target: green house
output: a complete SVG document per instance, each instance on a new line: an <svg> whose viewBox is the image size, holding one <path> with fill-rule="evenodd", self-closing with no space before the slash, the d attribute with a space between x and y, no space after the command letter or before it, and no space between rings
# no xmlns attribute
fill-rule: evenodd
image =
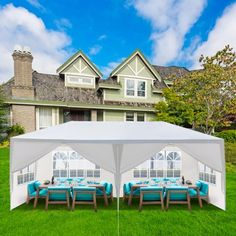
<svg viewBox="0 0 236 236"><path fill-rule="evenodd" d="M4 90L10 110L10 119L11 124L21 124L27 132L48 127L72 120L81 121L153 121L155 117L155 112L154 105L163 99L162 90L172 85L171 75L181 76L190 71L182 67L167 67L151 65L141 51L136 50L111 72L108 78L104 79L102 73L82 51L79 51L73 55L62 65L57 69L56 74L49 74L41 73L32 70L32 62L33 58L30 52L16 50L13 52L14 68L14 74L13 78L3 85Z"/></svg>

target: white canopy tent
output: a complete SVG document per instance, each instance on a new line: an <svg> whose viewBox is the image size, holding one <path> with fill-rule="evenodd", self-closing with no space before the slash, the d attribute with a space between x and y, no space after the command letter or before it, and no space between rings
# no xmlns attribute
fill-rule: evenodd
<svg viewBox="0 0 236 236"><path fill-rule="evenodd" d="M174 145L182 150L198 161L217 171L221 176L217 191L214 191L215 196L210 196L210 202L220 208L225 210L225 171L224 140L188 129L164 122L80 122L73 121L63 124L26 134L11 138L10 151L11 203L11 209L12 209L23 203L18 197L14 190L16 184L13 180L14 173L35 162L59 146L63 145L67 145L90 161L98 165L102 168L113 173L115 178L116 192L120 193L121 174L145 161L168 145Z"/></svg>

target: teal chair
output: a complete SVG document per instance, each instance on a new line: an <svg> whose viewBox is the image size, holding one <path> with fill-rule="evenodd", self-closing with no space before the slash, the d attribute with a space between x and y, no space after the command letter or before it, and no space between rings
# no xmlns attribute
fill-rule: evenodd
<svg viewBox="0 0 236 236"><path fill-rule="evenodd" d="M34 182L30 182L27 186L27 197L26 201L27 205L29 203L31 199L32 199L36 200L34 202L34 207L38 206L37 205L37 202L38 198L46 198L47 194L47 189L43 189L39 190L39 186L41 185L40 181L32 181Z"/></svg>
<svg viewBox="0 0 236 236"><path fill-rule="evenodd" d="M163 178L152 178L152 181L156 182L154 183L159 183L163 181Z"/></svg>
<svg viewBox="0 0 236 236"><path fill-rule="evenodd" d="M190 198L198 198L199 200L199 204L202 209L202 200L205 200L209 205L209 187L208 183L207 183L203 181L199 180L195 182L196 187L194 189L192 188L189 189Z"/></svg>
<svg viewBox="0 0 236 236"><path fill-rule="evenodd" d="M69 186L61 185L62 186L48 187L48 189L47 193L45 209L47 210L49 204L66 204L69 210L70 206L70 194L71 188Z"/></svg>
<svg viewBox="0 0 236 236"><path fill-rule="evenodd" d="M111 183L104 181L102 181L98 184L103 186L103 188L96 188L96 197L99 198L103 198L107 197L106 198L111 200L112 202L113 200L113 185ZM104 200L106 204L106 199L104 199ZM105 194L106 196L103 195Z"/></svg>
<svg viewBox="0 0 236 236"><path fill-rule="evenodd" d="M132 203L132 198L140 198L140 188L134 188L134 186L138 185L137 182L133 181L132 181L125 183L123 186L123 200L125 201L127 199L129 200L128 203L130 206Z"/></svg>
<svg viewBox="0 0 236 236"><path fill-rule="evenodd" d="M94 210L97 211L96 194L96 187L80 186L76 187L73 187L71 192L72 202L72 210L74 210L76 204L89 204L94 206Z"/></svg>
<svg viewBox="0 0 236 236"><path fill-rule="evenodd" d="M166 188L166 196L167 200L166 201L166 209L168 209L170 204L186 204L188 205L188 209L191 210L191 206L190 199L189 191L188 187L182 186L169 186L167 187Z"/></svg>
<svg viewBox="0 0 236 236"><path fill-rule="evenodd" d="M129 199L131 188L129 182L128 182L124 184L123 187L123 201L126 201L124 200Z"/></svg>
<svg viewBox="0 0 236 236"><path fill-rule="evenodd" d="M164 209L164 204L165 192L163 187L153 186L149 186L145 187L141 187L140 190L140 200L139 209L141 212L143 204L144 205L151 204L161 204L161 207L163 211Z"/></svg>
<svg viewBox="0 0 236 236"><path fill-rule="evenodd" d="M176 182L180 180L180 178L169 178L169 181L172 183L178 183Z"/></svg>

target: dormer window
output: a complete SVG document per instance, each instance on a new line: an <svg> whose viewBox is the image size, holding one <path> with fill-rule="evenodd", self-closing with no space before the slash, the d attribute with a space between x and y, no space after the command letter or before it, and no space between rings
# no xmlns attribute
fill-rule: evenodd
<svg viewBox="0 0 236 236"><path fill-rule="evenodd" d="M133 97L146 98L146 81L142 80L134 79L126 79L125 82L126 88L125 93L126 97Z"/></svg>
<svg viewBox="0 0 236 236"><path fill-rule="evenodd" d="M67 78L67 82L71 84L86 85L93 85L94 83L94 78L92 77L87 76L71 75L67 75L66 78Z"/></svg>

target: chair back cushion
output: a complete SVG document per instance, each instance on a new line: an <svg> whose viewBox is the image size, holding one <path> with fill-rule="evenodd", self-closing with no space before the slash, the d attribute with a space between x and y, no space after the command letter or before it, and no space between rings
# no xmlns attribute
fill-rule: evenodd
<svg viewBox="0 0 236 236"><path fill-rule="evenodd" d="M56 187L57 186L53 187L48 187L49 195L49 199L53 201L65 201L67 200L67 196L66 192L68 192L68 196L70 196L70 187L64 186L60 186ZM52 192L50 194L50 191L54 191Z"/></svg>
<svg viewBox="0 0 236 236"><path fill-rule="evenodd" d="M28 184L27 187L29 196L35 196L36 189L35 186L35 182L32 182Z"/></svg>
<svg viewBox="0 0 236 236"><path fill-rule="evenodd" d="M154 191L161 191L162 196L164 197L164 188L162 187L152 186L148 186L146 187L141 187L140 190L141 192L145 191L144 195L143 196L143 200L146 201L160 201L161 199L160 194Z"/></svg>
<svg viewBox="0 0 236 236"><path fill-rule="evenodd" d="M125 194L125 195L129 195L130 193L131 187L130 189L130 184L129 183L125 183L123 186L123 190Z"/></svg>
<svg viewBox="0 0 236 236"><path fill-rule="evenodd" d="M206 182L201 181L201 185L200 192L201 192L207 195L208 194L209 186Z"/></svg>
<svg viewBox="0 0 236 236"><path fill-rule="evenodd" d="M72 199L73 197L74 192L76 192L76 201L92 201L93 199L93 195L95 191L96 193L96 188L94 187L81 186L77 187L74 187L72 190ZM84 192L86 193L83 193Z"/></svg>
<svg viewBox="0 0 236 236"><path fill-rule="evenodd" d="M111 183L107 183L106 189L106 193L107 195L111 195L112 191L112 184Z"/></svg>
<svg viewBox="0 0 236 236"><path fill-rule="evenodd" d="M171 191L170 194L169 199L175 201L183 201L187 200L187 198L188 188L183 186L170 186L166 187L166 193L168 197L168 192ZM183 190L185 192L182 192ZM179 192L180 190L181 192Z"/></svg>

